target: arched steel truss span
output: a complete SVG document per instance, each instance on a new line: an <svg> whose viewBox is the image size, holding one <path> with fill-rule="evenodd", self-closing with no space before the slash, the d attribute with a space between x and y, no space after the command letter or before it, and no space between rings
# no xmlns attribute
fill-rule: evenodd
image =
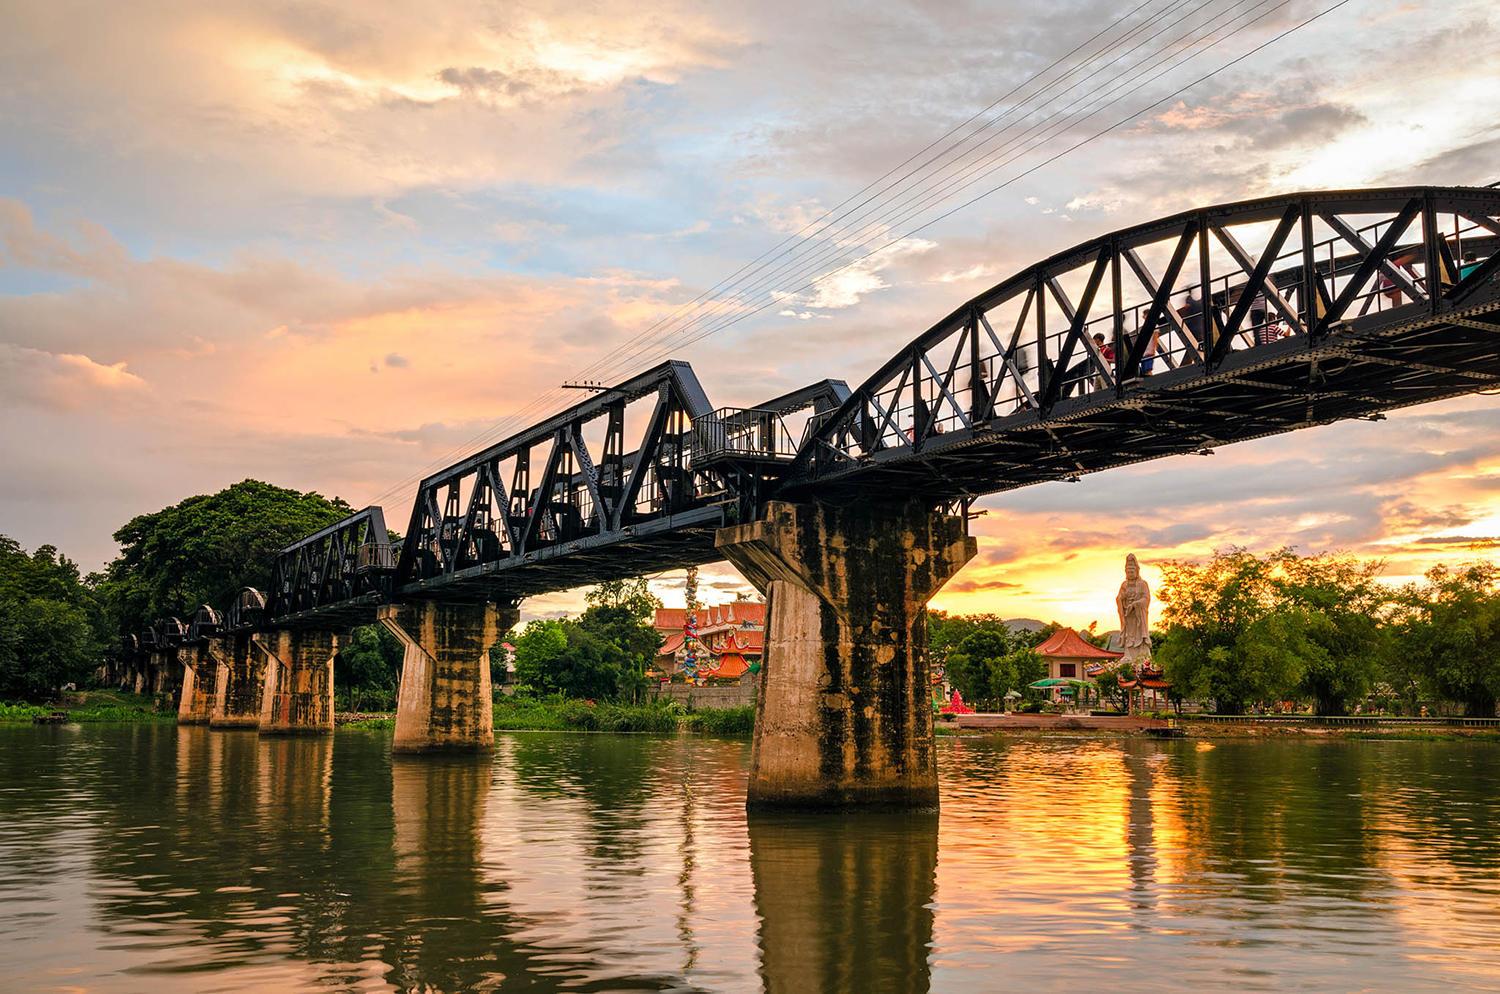
<svg viewBox="0 0 1500 994"><path fill-rule="evenodd" d="M389 546L380 508L368 508L279 552L264 611L240 598L224 616L223 629L369 624L381 602L419 598L459 601L503 600L718 559L713 537L723 525L757 519L768 501L922 501L932 508L960 509L976 496L1482 390L1500 383L1500 190L1468 188L1404 188L1299 194L1194 210L1099 237L1032 266L970 300L907 345L854 391L831 379L747 409L714 409L686 363L666 362L422 480L399 553ZM141 633L142 649L169 634Z"/></svg>
<svg viewBox="0 0 1500 994"><path fill-rule="evenodd" d="M1191 211L1096 238L1030 267L965 303L903 349L812 428L778 495L793 499L919 498L935 505L1041 482L1458 395L1500 384L1500 253L1500 190L1470 188L1399 188L1273 197Z"/></svg>

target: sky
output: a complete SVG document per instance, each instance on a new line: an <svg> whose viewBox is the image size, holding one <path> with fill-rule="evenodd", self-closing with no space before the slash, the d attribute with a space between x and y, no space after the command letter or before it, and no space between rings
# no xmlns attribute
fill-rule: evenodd
<svg viewBox="0 0 1500 994"><path fill-rule="evenodd" d="M116 555L111 534L131 517L249 478L383 506L397 528L409 514L411 481L532 420L556 385L589 374L618 381L666 356L690 361L715 406L747 405L827 376L856 383L957 304L1052 251L1184 208L1297 190L1500 181L1500 81L1500 13L1486 0L1430 4L1353 0L1277 40L1336 0L1019 0L1007 3L561 3L143 0L130 4L0 1L0 529L29 548L50 542L90 571ZM981 499L978 556L933 602L938 608L1111 627L1124 554L1135 551L1154 586L1161 561L1200 559L1223 547L1340 551L1387 561L1386 579L1402 583L1434 565L1488 556L1500 530L1500 398L1476 396L1396 413L1383 422L1334 425ZM757 308L719 285L770 249L821 250L804 226L992 104L1021 116L1053 65L1133 9L1112 38L1160 36L1161 52L1195 58L1109 90L1100 81L1133 59L1122 43L1072 77L1098 112L931 208L831 244L824 282L770 281ZM701 296L736 321L706 322L671 340L658 323ZM706 599L723 600L748 589L726 566L704 569ZM528 617L577 610L577 592L530 600ZM1214 48L1165 47L1221 24ZM682 599L679 573L656 582L668 603ZM655 327L654 350L630 345Z"/></svg>

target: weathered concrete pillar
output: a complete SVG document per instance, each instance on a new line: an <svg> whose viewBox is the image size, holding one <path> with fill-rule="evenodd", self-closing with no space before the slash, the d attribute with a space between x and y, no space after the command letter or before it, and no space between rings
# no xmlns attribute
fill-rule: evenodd
<svg viewBox="0 0 1500 994"><path fill-rule="evenodd" d="M202 725L210 722L215 702L218 665L211 655L207 641L188 645L179 652L185 668L178 714L178 725Z"/></svg>
<svg viewBox="0 0 1500 994"><path fill-rule="evenodd" d="M255 637L255 646L265 655L265 671L259 728L261 735L331 734L333 730L333 659L338 647L338 635L327 631L296 630L261 633Z"/></svg>
<svg viewBox="0 0 1500 994"><path fill-rule="evenodd" d="M421 602L385 605L379 609L379 620L405 647L392 750L396 753L490 751L494 745L492 688L489 651L501 635L519 619L519 607L493 604L474 605Z"/></svg>
<svg viewBox="0 0 1500 994"><path fill-rule="evenodd" d="M754 734L747 804L749 808L863 806L909 808L936 806L937 788L924 605L977 551L961 517L930 513L919 505L830 507L772 502L763 521L721 529L715 545L768 598L766 646Z"/></svg>
<svg viewBox="0 0 1500 994"><path fill-rule="evenodd" d="M170 663L172 656L171 650L158 650L150 654L147 674L143 689L138 689L137 693L157 694L167 689L169 676Z"/></svg>
<svg viewBox="0 0 1500 994"><path fill-rule="evenodd" d="M263 698L266 655L253 646L253 636L247 632L215 638L209 642L209 653L216 666L215 697L209 723L213 729L245 728L254 729L259 727Z"/></svg>

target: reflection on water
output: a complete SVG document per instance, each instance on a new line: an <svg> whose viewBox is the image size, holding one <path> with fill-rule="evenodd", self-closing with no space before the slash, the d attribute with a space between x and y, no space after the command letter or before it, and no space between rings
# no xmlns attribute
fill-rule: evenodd
<svg viewBox="0 0 1500 994"><path fill-rule="evenodd" d="M501 735L492 760L390 759L388 734L346 731L332 738L276 739L195 727L0 727L0 986L7 990L642 990L891 991L1029 989L1500 989L1499 745L1486 742L1143 742L942 740L940 816L744 816L747 746L741 742L603 735Z"/></svg>
<svg viewBox="0 0 1500 994"><path fill-rule="evenodd" d="M883 814L848 817L755 814L749 815L750 859L754 877L756 909L761 919L759 944L767 992L830 991L926 992L929 988L928 956L933 936L933 902L938 844L938 817L933 814Z"/></svg>

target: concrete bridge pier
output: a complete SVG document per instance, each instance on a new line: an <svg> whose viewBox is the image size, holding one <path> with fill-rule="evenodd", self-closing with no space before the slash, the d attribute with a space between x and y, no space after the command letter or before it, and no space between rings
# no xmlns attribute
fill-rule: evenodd
<svg viewBox="0 0 1500 994"><path fill-rule="evenodd" d="M222 636L209 641L209 653L215 667L214 701L208 725L214 729L259 728L267 656L252 644L254 638L249 632Z"/></svg>
<svg viewBox="0 0 1500 994"><path fill-rule="evenodd" d="M211 655L209 645L206 641L189 645L180 651L180 657L184 665L183 685L179 702L178 725L203 725L209 723L215 703L218 665Z"/></svg>
<svg viewBox="0 0 1500 994"><path fill-rule="evenodd" d="M260 735L319 735L333 733L333 663L340 639L332 631L294 630L265 632L255 636L254 646L265 658L265 670L259 725Z"/></svg>
<svg viewBox="0 0 1500 994"><path fill-rule="evenodd" d="M520 618L518 605L482 604L455 604L421 601L379 607L379 621L402 642L405 647L393 743L393 753L460 752L489 752L494 746L492 687L489 654L492 645Z"/></svg>
<svg viewBox="0 0 1500 994"><path fill-rule="evenodd" d="M747 795L749 809L874 807L891 808L934 808L938 801L924 605L978 551L962 517L932 513L917 503L900 506L858 504L844 508L771 502L764 520L719 530L715 545L768 599L766 644Z"/></svg>

